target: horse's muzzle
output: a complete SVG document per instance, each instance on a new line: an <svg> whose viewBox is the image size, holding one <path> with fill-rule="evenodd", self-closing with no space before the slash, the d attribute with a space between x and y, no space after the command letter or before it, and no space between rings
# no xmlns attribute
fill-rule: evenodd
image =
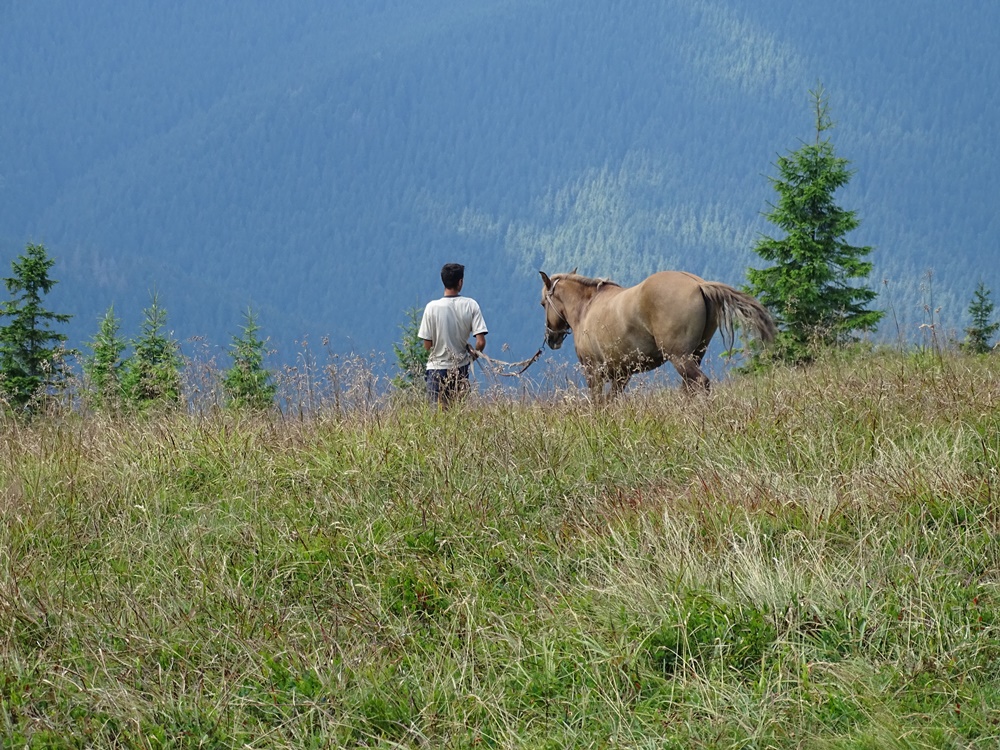
<svg viewBox="0 0 1000 750"><path fill-rule="evenodd" d="M553 350L559 349L562 345L569 330L559 331L546 330L545 343Z"/></svg>

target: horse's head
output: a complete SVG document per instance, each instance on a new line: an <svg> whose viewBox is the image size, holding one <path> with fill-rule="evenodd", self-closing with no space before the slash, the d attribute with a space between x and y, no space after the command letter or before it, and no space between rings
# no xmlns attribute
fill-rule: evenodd
<svg viewBox="0 0 1000 750"><path fill-rule="evenodd" d="M557 286L560 280L558 276L554 281L545 272L539 271L543 281L542 297L541 304L545 311L545 342L551 349L555 350L560 348L567 334L571 332L571 328L565 314L565 307L563 301L559 297Z"/></svg>

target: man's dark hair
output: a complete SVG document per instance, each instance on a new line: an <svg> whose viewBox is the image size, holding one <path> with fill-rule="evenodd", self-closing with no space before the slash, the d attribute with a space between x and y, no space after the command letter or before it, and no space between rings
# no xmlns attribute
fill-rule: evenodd
<svg viewBox="0 0 1000 750"><path fill-rule="evenodd" d="M441 274L441 278L445 288L451 290L456 289L459 283L464 277L464 265L456 263L447 263L442 267Z"/></svg>

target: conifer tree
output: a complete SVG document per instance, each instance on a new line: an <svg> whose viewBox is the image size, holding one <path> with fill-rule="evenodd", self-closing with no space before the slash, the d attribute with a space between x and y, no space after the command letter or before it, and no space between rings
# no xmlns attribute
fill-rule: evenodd
<svg viewBox="0 0 1000 750"><path fill-rule="evenodd" d="M180 375L183 365L178 343L166 331L166 310L159 305L158 296L154 293L150 306L143 311L144 317L140 335L133 341L133 356L129 359L122 378L122 386L127 402L142 410L155 403L172 404L179 403L181 396L181 380Z"/></svg>
<svg viewBox="0 0 1000 750"><path fill-rule="evenodd" d="M995 307L990 298L992 292L980 281L970 304L969 313L971 320L970 326L965 329L966 338L962 345L964 351L974 354L982 354L989 353L992 348L990 341L1000 328L1000 322L991 321Z"/></svg>
<svg viewBox="0 0 1000 750"><path fill-rule="evenodd" d="M778 195L778 200L764 216L786 234L780 240L766 236L760 239L753 250L772 266L748 270L749 291L768 307L779 323L779 333L774 352L777 357L791 363L811 360L814 347L845 343L854 339L854 331L875 329L884 312L866 308L876 296L875 292L862 283L872 270L872 264L865 259L873 248L850 245L844 237L860 225L855 212L842 209L834 200L835 192L848 183L853 175L847 160L836 156L832 143L824 134L833 127L824 90L821 85L812 94L816 124L815 143L805 143L797 150L779 158L776 165L780 177L769 178Z"/></svg>
<svg viewBox="0 0 1000 750"><path fill-rule="evenodd" d="M237 408L247 408L259 410L267 409L273 406L277 388L264 364L266 342L258 336L259 329L254 311L249 307L244 314L244 324L240 335L234 335L230 353L232 365L225 375L223 381L223 388L229 404Z"/></svg>
<svg viewBox="0 0 1000 750"><path fill-rule="evenodd" d="M83 369L91 388L90 396L97 407L113 407L122 403L124 395L122 380L127 363L122 357L128 345L125 338L120 335L120 322L111 305L101 320L99 330L89 344L92 354L83 360Z"/></svg>
<svg viewBox="0 0 1000 750"><path fill-rule="evenodd" d="M403 336L402 341L393 344L393 350L397 361L398 373L391 381L394 386L402 390L407 390L423 383L425 370L429 354L418 334L423 308L413 307L405 310L406 322L400 325Z"/></svg>
<svg viewBox="0 0 1000 750"><path fill-rule="evenodd" d="M68 322L73 316L55 313L43 308L42 299L58 283L48 275L54 263L42 245L28 244L24 253L12 262L13 275L4 279L4 283L12 298L0 305L0 320L8 321L0 327L0 396L10 404L21 409L29 408L46 387L56 383L66 374L62 363L63 347L67 337L51 328L55 324Z"/></svg>

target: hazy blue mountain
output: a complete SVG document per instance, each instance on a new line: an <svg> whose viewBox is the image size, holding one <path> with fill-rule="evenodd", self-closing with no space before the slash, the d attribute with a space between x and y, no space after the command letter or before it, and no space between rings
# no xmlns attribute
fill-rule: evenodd
<svg viewBox="0 0 1000 750"><path fill-rule="evenodd" d="M368 0L276 3L260 1L0 2L0 261L5 269L29 241L43 243L56 260L52 306L75 315L70 332L76 344L91 337L112 302L131 336L155 289L178 337L200 336L224 348L251 303L280 357L293 357L303 337L339 352L390 352L406 310L439 294L438 267L452 259L467 264L466 292L480 300L490 325L492 354L508 342L511 360L530 355L542 340L538 272L579 271L633 284L655 269L676 268L741 285L759 233L773 231L760 216L775 195L768 181L775 158L815 136L808 91L821 81L830 96L837 154L850 160L857 175L838 199L863 222L851 242L875 247L873 285L882 291L883 335L916 338L930 318L960 332L977 281L1000 291L996 254L1000 184L997 162L1000 6L973 2L732 0L640 0L582 3L563 0Z"/></svg>

